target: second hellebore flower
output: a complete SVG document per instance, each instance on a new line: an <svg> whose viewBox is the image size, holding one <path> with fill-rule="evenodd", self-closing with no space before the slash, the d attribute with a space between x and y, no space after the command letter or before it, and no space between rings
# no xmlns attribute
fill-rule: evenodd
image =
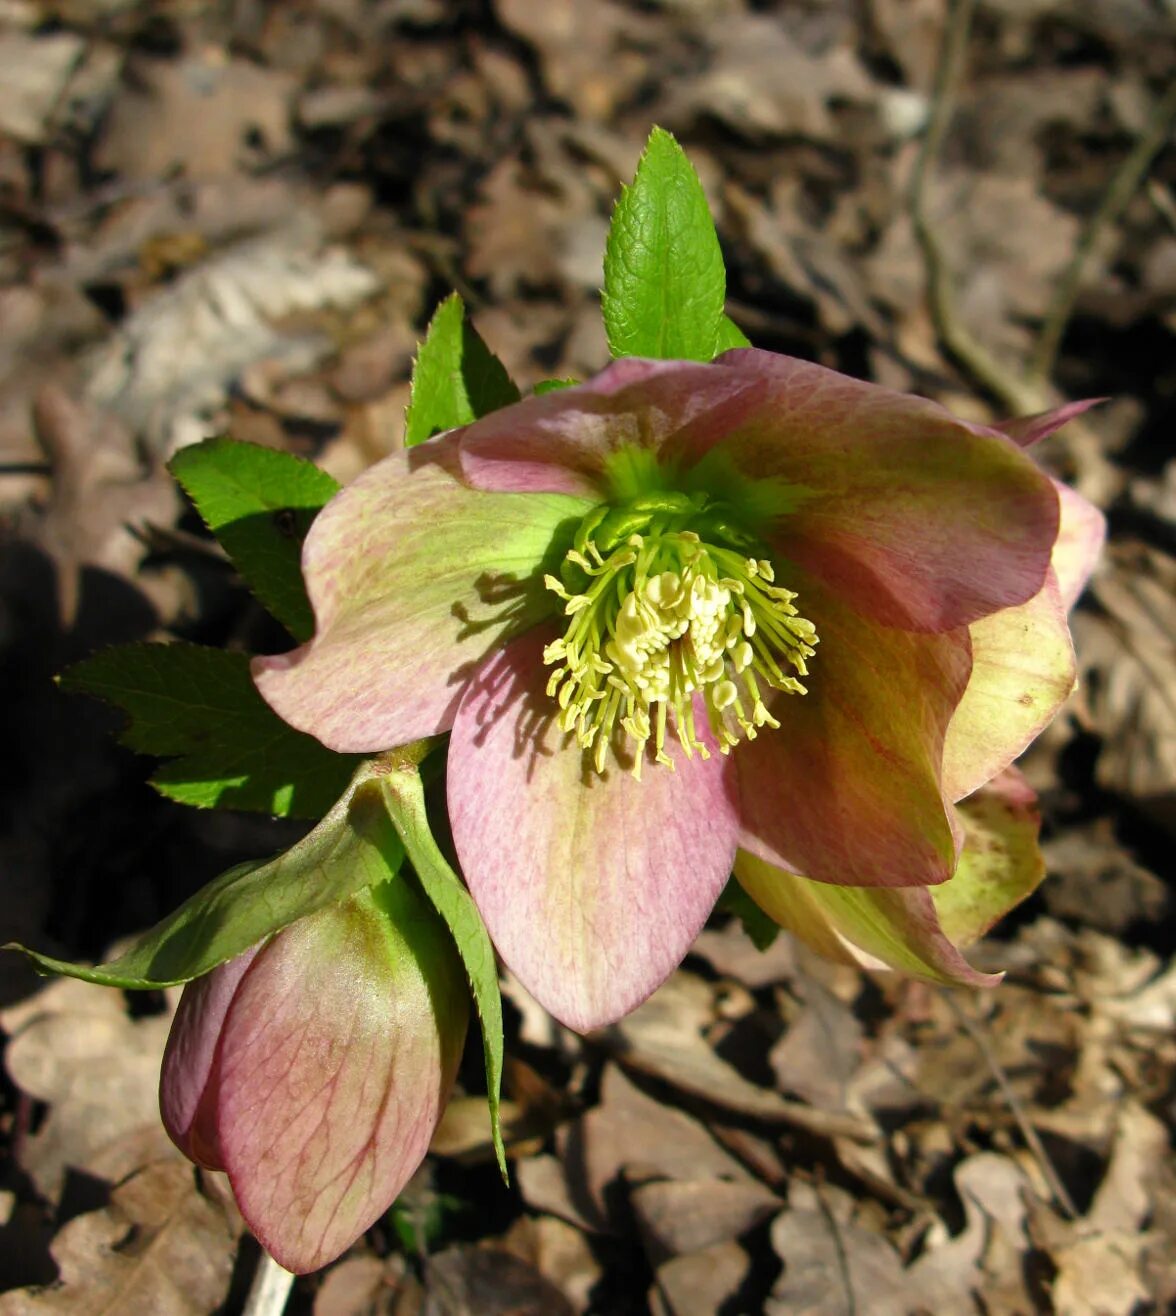
<svg viewBox="0 0 1176 1316"><path fill-rule="evenodd" d="M160 1103L166 1130L188 1157L209 1168L227 1171L238 1204L253 1233L281 1265L301 1274L329 1263L390 1206L423 1158L452 1088L466 1030L469 1003L464 975L448 932L426 900L399 877L296 921L270 940L187 985L173 1023L161 1072Z"/></svg>
<svg viewBox="0 0 1176 1316"><path fill-rule="evenodd" d="M256 684L281 717L338 751L369 753L449 730L448 801L455 846L470 890L505 961L552 1014L579 1030L611 1022L638 1005L681 961L735 866L751 893L770 909L773 881L903 890L922 896L956 872L964 829L954 806L1009 766L1072 691L1075 673L1065 614L1089 573L1102 522L1085 500L1053 483L1021 449L1083 408L1081 404L999 429L958 421L938 405L766 352L740 349L707 364L621 360L584 385L531 398L378 464L339 494L318 518L305 545L304 572L318 627L313 641L290 654L256 661ZM913 935L944 939L934 917L918 917Z"/></svg>

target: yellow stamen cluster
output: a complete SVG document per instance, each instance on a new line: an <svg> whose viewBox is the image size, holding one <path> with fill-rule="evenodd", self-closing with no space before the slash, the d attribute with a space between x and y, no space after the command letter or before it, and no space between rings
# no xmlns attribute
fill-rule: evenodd
<svg viewBox="0 0 1176 1316"><path fill-rule="evenodd" d="M812 623L797 614L794 593L775 584L771 563L704 542L691 530L675 530L662 533L632 534L605 555L591 538L567 554L568 578L584 577L583 590L575 593L553 576L546 576L547 587L564 600L568 624L565 635L545 648L544 662L554 667L546 692L559 703L558 725L592 753L595 770L602 771L619 727L631 743L633 775L638 776L650 740L658 763L674 766L664 746L672 712L673 730L687 755L710 755L695 726L695 694L701 694L711 734L723 754L764 726L779 727L763 699L766 689L805 694L801 681L818 640Z"/></svg>

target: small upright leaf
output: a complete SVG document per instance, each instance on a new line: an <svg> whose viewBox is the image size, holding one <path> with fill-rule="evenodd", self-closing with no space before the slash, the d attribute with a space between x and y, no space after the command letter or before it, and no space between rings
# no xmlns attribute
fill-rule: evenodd
<svg viewBox="0 0 1176 1316"><path fill-rule="evenodd" d="M614 211L606 248L603 311L609 346L614 357L637 356L710 362L716 353L724 314L725 272L720 247L702 186L685 153L670 134L657 127L652 132L632 185L624 189Z"/></svg>
<svg viewBox="0 0 1176 1316"><path fill-rule="evenodd" d="M71 667L60 679L65 690L93 695L124 710L130 718L120 740L134 751L172 760L158 768L150 783L167 797L192 806L231 808L313 819L320 818L340 796L359 759L330 751L313 738L288 726L262 699L251 678L248 655L183 643L126 645L107 649Z"/></svg>
<svg viewBox="0 0 1176 1316"><path fill-rule="evenodd" d="M388 815L371 766L363 765L334 807L305 838L269 862L239 865L214 880L140 938L126 953L108 964L94 967L69 963L15 945L44 970L110 986L139 990L182 983L204 974L300 918L341 901L363 889L396 876L403 858L403 849Z"/></svg>
<svg viewBox="0 0 1176 1316"><path fill-rule="evenodd" d="M300 642L312 636L314 624L300 570L301 544L316 514L340 487L334 478L311 463L284 452L226 438L214 438L178 451L168 466L257 598Z"/></svg>
<svg viewBox="0 0 1176 1316"><path fill-rule="evenodd" d="M497 965L492 944L474 901L437 846L428 823L422 780L411 754L400 753L385 759L398 759L382 779L388 811L424 891L450 929L467 974L481 1024L491 1132L500 1171L506 1180L507 1168L500 1124L500 1095L503 1059L503 1024Z"/></svg>
<svg viewBox="0 0 1176 1316"><path fill-rule="evenodd" d="M467 424L490 412L518 401L520 394L501 362L493 355L466 317L462 299L455 293L440 304L431 321L414 363L410 400L406 415L405 446L412 447L443 431Z"/></svg>

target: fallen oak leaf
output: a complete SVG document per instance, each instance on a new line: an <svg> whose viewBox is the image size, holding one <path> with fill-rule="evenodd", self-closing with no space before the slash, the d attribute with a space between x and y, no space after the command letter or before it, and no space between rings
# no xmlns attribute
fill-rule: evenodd
<svg viewBox="0 0 1176 1316"><path fill-rule="evenodd" d="M701 1026L710 1020L710 989L699 979L679 971L641 1007L600 1035L600 1040L624 1065L670 1083L693 1096L742 1115L804 1129L819 1136L841 1136L868 1142L875 1138L874 1124L867 1117L847 1112L825 1110L785 1098L780 1094L750 1082L714 1052L702 1035Z"/></svg>
<svg viewBox="0 0 1176 1316"><path fill-rule="evenodd" d="M0 1022L12 1036L5 1053L5 1066L14 1084L28 1096L53 1107L44 1123L21 1147L18 1160L43 1196L56 1202L68 1167L88 1168L92 1160L137 1128L157 1126L157 1075L170 1020L166 1014L131 1020L122 993L113 988L103 991L67 980L52 984L34 1000L0 1015Z"/></svg>
<svg viewBox="0 0 1176 1316"><path fill-rule="evenodd" d="M61 1229L50 1249L61 1273L57 1286L16 1290L0 1298L2 1316L115 1316L119 1313L148 1312L161 1316L204 1316L220 1307L227 1294L236 1248L236 1234L222 1205L198 1192L192 1169L175 1154L135 1172L115 1189L109 1207L75 1217Z"/></svg>

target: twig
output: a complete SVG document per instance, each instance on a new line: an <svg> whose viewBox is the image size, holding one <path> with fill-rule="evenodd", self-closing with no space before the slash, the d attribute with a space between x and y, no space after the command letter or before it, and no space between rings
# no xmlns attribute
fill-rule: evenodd
<svg viewBox="0 0 1176 1316"><path fill-rule="evenodd" d="M962 72L976 0L954 0L944 33L929 123L915 167L908 199L915 233L926 267L930 310L936 333L947 355L1010 414L1032 414L1045 410L1051 402L1047 380L1018 373L1001 364L968 329L958 313L951 273L927 207L927 182L938 156L953 113L957 86ZM1068 456L1074 471L1073 485L1094 502L1104 506L1112 500L1122 483L1120 475L1103 454L1097 435L1078 419L1069 425L1066 436Z"/></svg>
<svg viewBox="0 0 1176 1316"><path fill-rule="evenodd" d="M952 279L940 241L927 211L927 184L954 112L955 95L965 58L976 0L956 0L951 7L941 49L930 118L912 178L909 201L916 238L921 249L928 278L928 293L935 330L949 355L984 389L1012 413L1021 414L1042 410L1044 403L1040 393L1000 364L963 324L957 312Z"/></svg>
<svg viewBox="0 0 1176 1316"><path fill-rule="evenodd" d="M846 1316L857 1316L858 1306L852 1273L840 1225L831 1207L823 1190L823 1176L817 1176L813 1181L814 1192L821 1212L832 1236L837 1263L837 1267L846 1302Z"/></svg>
<svg viewBox="0 0 1176 1316"><path fill-rule="evenodd" d="M48 462L8 462L0 464L0 476L52 476L53 468Z"/></svg>
<svg viewBox="0 0 1176 1316"><path fill-rule="evenodd" d="M267 1252L263 1251L259 1260L249 1292L242 1310L242 1316L282 1316L295 1276L277 1263Z"/></svg>
<svg viewBox="0 0 1176 1316"><path fill-rule="evenodd" d="M958 1021L978 1049L997 1084L1016 1122L1026 1144L1036 1160L1057 1204L1069 1219L1077 1219L1080 1214L1047 1153L1020 1100L1015 1093L999 1060L992 1048L982 1027L966 1013L952 992L945 990L941 994Z"/></svg>
<svg viewBox="0 0 1176 1316"><path fill-rule="evenodd" d="M1145 129L1113 175L1098 206L1087 222L1068 265L1056 287L1045 315L1029 371L1029 380L1044 385L1052 374L1060 344L1087 275L1092 254L1104 230L1118 219L1142 183L1153 160L1166 143L1176 114L1176 84L1175 80L1154 107Z"/></svg>

